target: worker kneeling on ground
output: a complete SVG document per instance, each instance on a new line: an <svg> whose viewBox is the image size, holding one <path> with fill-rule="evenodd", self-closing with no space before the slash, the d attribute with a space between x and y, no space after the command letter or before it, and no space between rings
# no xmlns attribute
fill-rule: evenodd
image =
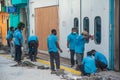
<svg viewBox="0 0 120 80"><path fill-rule="evenodd" d="M29 54L31 61L36 61L37 51L37 49L39 44L37 36L33 35L29 37L28 40L29 53Z"/></svg>
<svg viewBox="0 0 120 80"><path fill-rule="evenodd" d="M107 69L108 63L106 57L101 53L95 50L91 50L93 56L95 57L96 65L98 69L98 71L103 71Z"/></svg>
<svg viewBox="0 0 120 80"><path fill-rule="evenodd" d="M91 52L87 52L87 57L83 58L82 64L80 66L80 70L82 73L82 75L88 75L88 76L92 74L96 73L97 69L96 67L95 60L96 59L92 58L92 53Z"/></svg>

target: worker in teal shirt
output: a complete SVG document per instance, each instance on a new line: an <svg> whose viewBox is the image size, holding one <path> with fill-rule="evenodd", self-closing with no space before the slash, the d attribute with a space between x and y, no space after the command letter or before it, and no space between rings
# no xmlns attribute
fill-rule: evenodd
<svg viewBox="0 0 120 80"><path fill-rule="evenodd" d="M69 48L70 52L71 66L72 68L75 64L74 56L75 54L75 42L78 35L77 33L77 29L76 28L72 28L72 32L68 35L67 40L67 48Z"/></svg>
<svg viewBox="0 0 120 80"><path fill-rule="evenodd" d="M96 62L96 65L99 71L102 71L107 69L108 63L106 57L101 53L93 49L94 50L91 50L92 53L95 58Z"/></svg>
<svg viewBox="0 0 120 80"><path fill-rule="evenodd" d="M14 36L15 39L14 44L20 46L23 44L23 40L22 31L20 30L16 30Z"/></svg>
<svg viewBox="0 0 120 80"><path fill-rule="evenodd" d="M83 58L82 65L81 64L80 69L83 75L90 75L96 73L97 69L96 67L95 60L96 59L92 58L92 53L91 52L87 52L87 57Z"/></svg>
<svg viewBox="0 0 120 80"><path fill-rule="evenodd" d="M57 33L56 29L52 29L51 32L52 33L48 36L47 41L48 51L50 55L50 60L51 70L51 74L55 74L55 70L54 61L55 59L56 66L56 70L59 70L60 68L60 58L58 50L61 52L62 52L62 51L59 45L57 35L56 37Z"/></svg>
<svg viewBox="0 0 120 80"><path fill-rule="evenodd" d="M14 28L15 27L11 26L6 37L7 42L9 47L10 47L10 43L13 37L14 29Z"/></svg>
<svg viewBox="0 0 120 80"><path fill-rule="evenodd" d="M38 43L38 37L34 35L30 36L28 39L28 43L31 41L37 41Z"/></svg>
<svg viewBox="0 0 120 80"><path fill-rule="evenodd" d="M87 31L83 31L76 39L75 48L75 50L77 62L76 70L79 70L79 66L80 66L84 55L85 45L85 43L87 43L91 37L91 40L93 40L93 36L89 35Z"/></svg>
<svg viewBox="0 0 120 80"><path fill-rule="evenodd" d="M82 35L81 33L76 39L75 44L75 50L77 63L76 70L79 70L79 66L80 66L83 58L84 52L85 43L87 42L88 38L88 34L85 30L83 33L82 31Z"/></svg>
<svg viewBox="0 0 120 80"><path fill-rule="evenodd" d="M17 64L20 65L21 61L22 54L23 44L24 40L23 39L22 30L24 29L25 25L24 23L20 22L17 27L18 28L15 32L14 34L14 38L15 52L15 59L14 60L19 63Z"/></svg>
<svg viewBox="0 0 120 80"><path fill-rule="evenodd" d="M28 40L29 53L29 54L31 61L36 61L37 51L39 44L38 37L34 35L33 35L29 37Z"/></svg>

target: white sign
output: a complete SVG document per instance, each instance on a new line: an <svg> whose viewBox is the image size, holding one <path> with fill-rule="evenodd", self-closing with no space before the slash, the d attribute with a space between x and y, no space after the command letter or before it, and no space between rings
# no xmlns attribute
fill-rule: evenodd
<svg viewBox="0 0 120 80"><path fill-rule="evenodd" d="M0 13L1 11L1 2L0 4Z"/></svg>
<svg viewBox="0 0 120 80"><path fill-rule="evenodd" d="M5 0L5 6L13 6L11 4L11 0Z"/></svg>

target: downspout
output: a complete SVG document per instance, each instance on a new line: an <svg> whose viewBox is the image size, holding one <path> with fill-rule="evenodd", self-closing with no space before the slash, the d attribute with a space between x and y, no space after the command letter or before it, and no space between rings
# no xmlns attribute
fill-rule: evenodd
<svg viewBox="0 0 120 80"><path fill-rule="evenodd" d="M80 17L79 30L79 35L82 31L82 0L80 0Z"/></svg>
<svg viewBox="0 0 120 80"><path fill-rule="evenodd" d="M110 36L109 34L110 39L110 43L109 48L110 46L109 51L110 51L109 54L109 67L112 71L114 68L114 0L109 0L109 17L110 27L109 32Z"/></svg>
<svg viewBox="0 0 120 80"><path fill-rule="evenodd" d="M28 1L27 4L28 2L27 9L27 40L30 35L30 17L29 19L30 15L29 4L29 0L26 1Z"/></svg>

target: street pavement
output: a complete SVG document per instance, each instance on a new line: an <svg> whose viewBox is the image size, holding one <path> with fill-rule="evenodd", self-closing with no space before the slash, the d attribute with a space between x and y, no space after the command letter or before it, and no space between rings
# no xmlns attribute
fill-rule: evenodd
<svg viewBox="0 0 120 80"><path fill-rule="evenodd" d="M0 80L61 80L60 77L55 75L56 74L52 74L49 72L52 72L48 69L49 70L44 70L38 69L35 67L32 68L28 67L11 67L11 66L16 64L17 63L9 59L4 58L6 57L0 56ZM35 64L43 65L41 64L36 62Z"/></svg>
<svg viewBox="0 0 120 80"><path fill-rule="evenodd" d="M62 76L62 75L51 74L51 73L50 69L46 69L42 70L43 69L38 69L37 66L42 66L40 65L44 66L49 67L49 62L39 59L37 61L39 62L31 62L36 65L38 65L34 67L22 66L14 66L16 63L10 56L9 54L0 54L0 80L120 80L120 72L111 71L107 71L98 73L94 76L89 76L91 77L77 75L73 74L75 71L76 73L76 71L70 68L68 68L64 66L60 65L62 66L60 67L65 69L65 75ZM28 60L30 59L24 59L24 62L26 63L25 61L27 61L27 63L32 61ZM3 50L2 53L4 52Z"/></svg>

